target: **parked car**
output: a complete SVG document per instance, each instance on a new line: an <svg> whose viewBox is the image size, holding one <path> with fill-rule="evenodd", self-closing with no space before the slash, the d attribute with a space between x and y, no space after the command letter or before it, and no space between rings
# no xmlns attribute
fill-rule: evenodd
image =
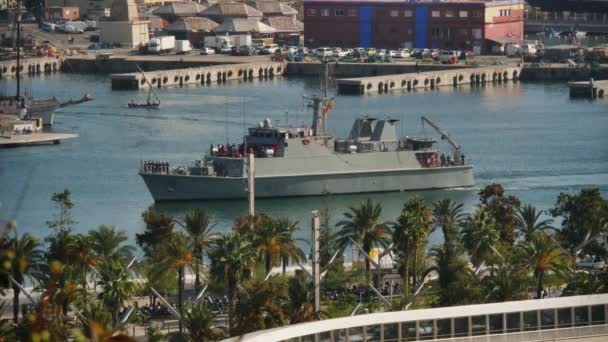
<svg viewBox="0 0 608 342"><path fill-rule="evenodd" d="M315 50L315 56L321 58L325 57L329 57L333 55L333 51L331 48L327 47L320 47Z"/></svg>
<svg viewBox="0 0 608 342"><path fill-rule="evenodd" d="M448 64L456 64L458 61L458 55L456 51L451 50L447 50L445 51L441 51L439 55L439 60L441 63Z"/></svg>
<svg viewBox="0 0 608 342"><path fill-rule="evenodd" d="M305 47L300 47L298 50L298 51L301 55L305 56L309 54L309 49Z"/></svg>
<svg viewBox="0 0 608 342"><path fill-rule="evenodd" d="M297 53L299 49L298 46L288 46L285 50L286 52L291 54L295 54Z"/></svg>
<svg viewBox="0 0 608 342"><path fill-rule="evenodd" d="M215 54L215 50L211 48L207 47L202 47L201 50L200 54L203 55L208 55Z"/></svg>
<svg viewBox="0 0 608 342"><path fill-rule="evenodd" d="M375 55L377 52L375 48L366 48L365 51L365 53L369 56Z"/></svg>
<svg viewBox="0 0 608 342"><path fill-rule="evenodd" d="M277 44L268 44L270 45L266 45L261 49L260 54L274 54L279 48Z"/></svg>
<svg viewBox="0 0 608 342"><path fill-rule="evenodd" d="M387 52L385 49L380 49L378 50L377 51L377 55L382 57L386 56Z"/></svg>
<svg viewBox="0 0 608 342"><path fill-rule="evenodd" d="M464 59L464 60L472 58L475 56L474 52L469 50L465 50L467 51L461 51L458 57L460 58L458 59Z"/></svg>
<svg viewBox="0 0 608 342"><path fill-rule="evenodd" d="M238 55L243 56L252 56L257 55L257 49L253 47L247 46L241 46L238 50Z"/></svg>
<svg viewBox="0 0 608 342"><path fill-rule="evenodd" d="M396 50L389 50L387 55L391 57L392 58L396 58L398 54Z"/></svg>
<svg viewBox="0 0 608 342"><path fill-rule="evenodd" d="M397 51L397 58L407 58L411 56L409 49L405 48L403 48L398 50Z"/></svg>
<svg viewBox="0 0 608 342"><path fill-rule="evenodd" d="M418 58L422 58L422 54L423 50L419 49L412 49L410 53L410 57Z"/></svg>
<svg viewBox="0 0 608 342"><path fill-rule="evenodd" d="M440 52L442 52L438 49L433 49L431 52L431 58L436 59L434 60L438 60L440 55Z"/></svg>

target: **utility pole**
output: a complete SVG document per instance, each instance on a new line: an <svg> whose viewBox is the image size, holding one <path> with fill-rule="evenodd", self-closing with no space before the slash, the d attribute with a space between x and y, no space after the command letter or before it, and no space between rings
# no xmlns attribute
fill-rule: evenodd
<svg viewBox="0 0 608 342"><path fill-rule="evenodd" d="M321 281L320 272L320 252L319 254L320 244L319 240L320 234L320 221L319 212L315 209L312 213L312 225L311 223L312 231L312 245L313 249L312 254L312 272L313 280L314 302L314 312L317 319L320 319L320 279Z"/></svg>
<svg viewBox="0 0 608 342"><path fill-rule="evenodd" d="M249 153L251 154L247 154L248 172L248 182L249 204L249 215L253 218L255 211L255 188L254 184L255 180L255 157L253 153Z"/></svg>

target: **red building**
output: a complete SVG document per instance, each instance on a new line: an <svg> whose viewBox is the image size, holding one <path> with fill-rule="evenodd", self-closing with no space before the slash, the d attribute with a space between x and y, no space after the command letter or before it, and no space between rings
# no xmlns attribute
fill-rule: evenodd
<svg viewBox="0 0 608 342"><path fill-rule="evenodd" d="M521 40L523 36L524 0L446 0L440 1L424 0L304 0L304 28L305 44L310 47L327 46L393 48L430 48L471 50L478 54L491 52L494 47Z"/></svg>

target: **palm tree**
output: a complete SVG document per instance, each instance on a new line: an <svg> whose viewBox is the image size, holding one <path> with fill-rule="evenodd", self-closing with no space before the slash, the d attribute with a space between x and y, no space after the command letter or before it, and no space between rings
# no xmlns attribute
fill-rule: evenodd
<svg viewBox="0 0 608 342"><path fill-rule="evenodd" d="M213 329L214 323L214 316L212 310L203 304L194 304L184 308L182 320L188 331L189 337L191 341L198 341L202 342L215 341L222 337L217 331Z"/></svg>
<svg viewBox="0 0 608 342"><path fill-rule="evenodd" d="M73 252L72 263L75 269L74 270L75 276L80 278L81 288L85 305L87 301L87 277L90 266L96 265L97 261L91 252L92 242L90 236L78 234L74 236L73 247Z"/></svg>
<svg viewBox="0 0 608 342"><path fill-rule="evenodd" d="M462 209L463 211L463 204L457 204L450 199L437 200L432 204L433 222L433 230L439 228L442 230L444 238L447 242L453 235L458 233L458 228L463 218Z"/></svg>
<svg viewBox="0 0 608 342"><path fill-rule="evenodd" d="M526 299L527 295L526 289L527 285L525 274L517 263L510 261L502 260L497 266L493 274L483 279L487 290L487 297L490 301L501 302Z"/></svg>
<svg viewBox="0 0 608 342"><path fill-rule="evenodd" d="M445 241L443 245L432 248L430 254L433 258L433 265L426 270L424 274L428 274L434 271L438 277L439 296L438 301L439 306L447 306L473 303L477 298L477 280L470 270L467 266L467 262L461 258L463 250L460 241Z"/></svg>
<svg viewBox="0 0 608 342"><path fill-rule="evenodd" d="M529 239L532 233L538 231L542 231L552 229L553 220L551 219L540 220L541 215L545 212L541 210L537 212L535 207L532 205L524 205L518 209L516 216L517 224L517 229L520 236L523 235L525 240Z"/></svg>
<svg viewBox="0 0 608 342"><path fill-rule="evenodd" d="M10 274L16 282L23 286L26 277L32 278L35 275L38 268L42 263L43 259L43 253L40 248L40 244L35 237L27 233L20 236L15 233L15 236L9 241L9 245L12 250L14 256L11 261ZM18 323L19 313L19 297L21 290L19 286L13 283L12 285L13 293L13 319L15 323Z"/></svg>
<svg viewBox="0 0 608 342"><path fill-rule="evenodd" d="M120 258L123 262L127 262L133 255L135 248L129 245L122 244L127 241L128 237L125 231L117 231L114 226L101 225L97 230L90 230L88 234L91 241L91 248L95 256L99 259Z"/></svg>
<svg viewBox="0 0 608 342"><path fill-rule="evenodd" d="M253 245L257 250L259 260L263 260L265 264L265 271L267 275L272 270L273 266L277 266L281 255L281 248L279 238L278 225L274 224L273 219L268 219L253 231Z"/></svg>
<svg viewBox="0 0 608 342"><path fill-rule="evenodd" d="M253 275L256 258L256 252L251 243L236 232L231 232L221 235L217 240L216 238L208 255L211 262L211 273L217 280L226 282L228 287L229 307L229 329L233 329L234 325L236 300L236 292L242 281Z"/></svg>
<svg viewBox="0 0 608 342"><path fill-rule="evenodd" d="M194 208L186 214L183 220L184 222L184 228L189 238L193 256L193 265L195 276L195 287L197 291L201 289L200 273L200 268L203 263L203 259L205 251L204 249L208 246L212 239L217 238L217 233L211 233L215 225L211 223L211 219L206 209Z"/></svg>
<svg viewBox="0 0 608 342"><path fill-rule="evenodd" d="M400 215L396 222L392 224L393 228L393 240L396 244L396 249L401 256L404 269L404 289L406 296L409 295L409 258L413 255L413 285L417 286L417 268L418 264L417 259L418 253L418 249L426 240L431 229L432 215L431 210L424 205L424 201L420 196L416 196L409 199L404 205Z"/></svg>
<svg viewBox="0 0 608 342"><path fill-rule="evenodd" d="M279 253L282 260L282 273L285 274L287 265L290 259L297 262L305 260L306 256L303 250L297 246L296 241L303 241L300 239L294 239L293 234L300 229L297 221L292 221L286 218L281 218L274 220L274 224L277 226L278 238L280 245L280 251Z"/></svg>
<svg viewBox="0 0 608 342"><path fill-rule="evenodd" d="M337 233L337 239L338 243L342 248L352 245L353 241L360 245L364 252L369 253L375 247L386 246L388 242L386 224L379 222L382 209L380 203L374 203L371 199L367 199L367 201L359 206L351 206L347 212L343 213L344 219L336 224L340 229ZM366 283L370 285L370 261L365 257L365 273Z"/></svg>
<svg viewBox="0 0 608 342"><path fill-rule="evenodd" d="M568 253L560 247L552 237L546 233L540 231L532 233L529 240L518 245L521 253L522 259L533 270L537 285L537 298L540 299L542 295L545 275L549 272L558 273L563 273L568 270L571 265L571 259Z"/></svg>
<svg viewBox="0 0 608 342"><path fill-rule="evenodd" d="M124 302L128 300L134 295L136 287L125 265L120 260L112 259L108 259L99 264L100 280L98 284L102 289L98 296L105 308L111 312L113 327L117 324L119 319L118 314Z"/></svg>
<svg viewBox="0 0 608 342"><path fill-rule="evenodd" d="M181 314L183 307L183 301L184 279L185 268L191 266L193 262L193 255L190 249L186 235L182 232L175 232L170 235L169 240L164 242L159 253L161 267L158 268L158 272L166 272L167 269L175 269L177 272L178 306L178 310ZM180 320L179 327L180 334L182 331L182 324Z"/></svg>
<svg viewBox="0 0 608 342"><path fill-rule="evenodd" d="M489 258L495 254L495 247L500 239L500 233L496 228L495 221L489 212L484 207L479 207L473 215L470 215L466 218L462 228L462 238L464 246L476 268L478 268Z"/></svg>

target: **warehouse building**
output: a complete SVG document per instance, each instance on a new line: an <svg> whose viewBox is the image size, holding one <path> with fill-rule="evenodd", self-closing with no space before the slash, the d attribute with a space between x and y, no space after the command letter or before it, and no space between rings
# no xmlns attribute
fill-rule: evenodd
<svg viewBox="0 0 608 342"><path fill-rule="evenodd" d="M400 48L429 48L469 50L479 54L499 51L506 44L519 41L523 38L524 6L523 0L363 0L304 0L304 28L305 44L310 47L327 46L353 47Z"/></svg>

